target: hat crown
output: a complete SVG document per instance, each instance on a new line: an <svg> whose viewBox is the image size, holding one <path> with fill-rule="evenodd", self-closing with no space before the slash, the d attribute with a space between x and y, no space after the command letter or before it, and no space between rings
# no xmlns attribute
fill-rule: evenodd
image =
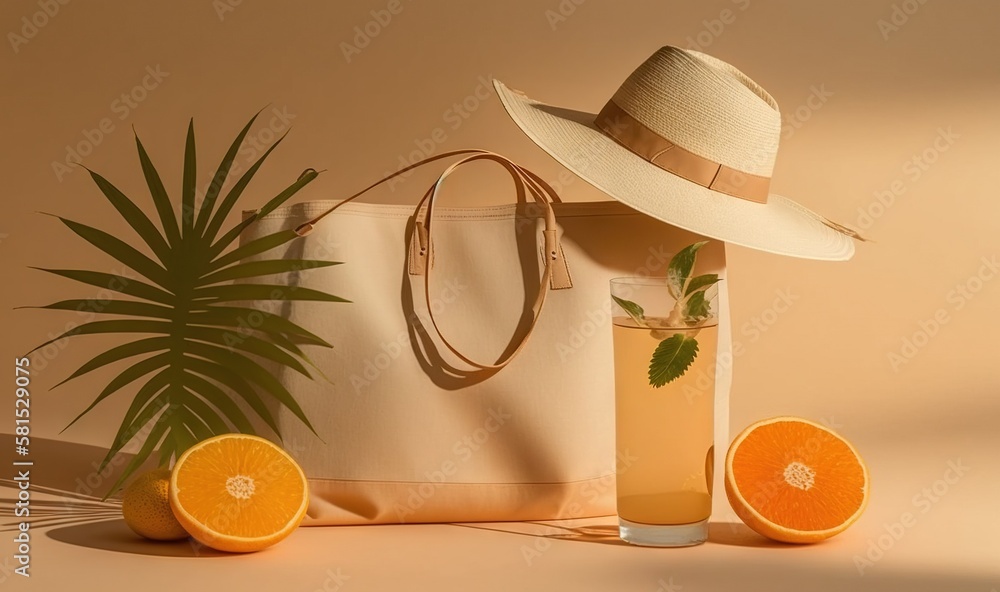
<svg viewBox="0 0 1000 592"><path fill-rule="evenodd" d="M614 95L613 102L656 134L700 156L746 173L771 177L780 138L781 118L777 103L763 88L730 64L696 51L667 46L657 51L629 76Z"/></svg>

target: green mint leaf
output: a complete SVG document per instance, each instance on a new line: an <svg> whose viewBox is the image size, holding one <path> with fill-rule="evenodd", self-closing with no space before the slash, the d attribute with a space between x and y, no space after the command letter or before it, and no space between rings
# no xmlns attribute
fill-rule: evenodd
<svg viewBox="0 0 1000 592"><path fill-rule="evenodd" d="M718 274L706 274L694 277L689 281L685 295L686 296L690 295L695 292L700 290L704 290L720 281Z"/></svg>
<svg viewBox="0 0 1000 592"><path fill-rule="evenodd" d="M644 317L644 310L641 306L634 302L622 299L612 295L612 299L639 325L644 327L647 326Z"/></svg>
<svg viewBox="0 0 1000 592"><path fill-rule="evenodd" d="M694 337L688 337L681 333L678 333L660 342L653 354L649 366L649 380L651 386L658 388L678 378L684 374L697 356L698 350L698 344Z"/></svg>
<svg viewBox="0 0 1000 592"><path fill-rule="evenodd" d="M704 296L705 300L709 303L717 297L719 289L718 283L707 288L704 292Z"/></svg>
<svg viewBox="0 0 1000 592"><path fill-rule="evenodd" d="M702 290L691 295L686 302L684 315L687 319L697 321L707 318L711 315L710 300L706 298L706 291Z"/></svg>
<svg viewBox="0 0 1000 592"><path fill-rule="evenodd" d="M684 295L695 263L697 251L709 241L700 241L684 248L675 255L668 264L667 277L668 288L672 297L679 301Z"/></svg>

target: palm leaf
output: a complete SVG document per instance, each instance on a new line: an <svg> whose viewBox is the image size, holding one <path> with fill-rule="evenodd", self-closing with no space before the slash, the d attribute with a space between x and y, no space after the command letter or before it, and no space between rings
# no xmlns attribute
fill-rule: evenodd
<svg viewBox="0 0 1000 592"><path fill-rule="evenodd" d="M209 271L213 271L247 258L268 251L299 237L294 229L290 229L281 231L256 239L229 252L217 258L209 267Z"/></svg>
<svg viewBox="0 0 1000 592"><path fill-rule="evenodd" d="M121 373L108 384L91 404L76 418L69 424L72 425L81 417L93 409L98 404L115 392L145 375L158 369L167 366L171 363L171 357L169 353L164 353L144 360L130 367Z"/></svg>
<svg viewBox="0 0 1000 592"><path fill-rule="evenodd" d="M317 345L328 348L334 347L318 336L283 317L263 310L240 307L218 306L206 306L189 315L189 322L193 324L208 324L233 327L248 327L274 335L295 336L300 342L310 345Z"/></svg>
<svg viewBox="0 0 1000 592"><path fill-rule="evenodd" d="M39 307L16 307L16 309L25 308L32 308L58 310L73 310L86 313L122 315L164 319L172 319L173 308L143 302L112 300L82 299L70 299Z"/></svg>
<svg viewBox="0 0 1000 592"><path fill-rule="evenodd" d="M26 356L48 345L66 338L79 335L89 335L113 333L159 333L170 334L173 328L171 323L130 319L122 320L96 321L83 324L71 329L52 339L41 344L26 354Z"/></svg>
<svg viewBox="0 0 1000 592"><path fill-rule="evenodd" d="M99 368L127 358L139 355L168 349L172 343L169 337L153 337L123 344L99 354L83 365L67 378L53 386L53 389L69 381Z"/></svg>
<svg viewBox="0 0 1000 592"><path fill-rule="evenodd" d="M227 433L231 430L225 419L214 409L189 389L185 388L180 390L184 395L181 400L183 405L190 411L194 419L199 419L203 421L203 425L207 430L207 434L198 439L208 438L215 434Z"/></svg>
<svg viewBox="0 0 1000 592"><path fill-rule="evenodd" d="M313 169L307 169L300 175L298 179L254 214L248 217L235 226L214 244L209 252L212 260L232 244L247 227L280 206L293 196L303 187L315 179L319 173Z"/></svg>
<svg viewBox="0 0 1000 592"><path fill-rule="evenodd" d="M305 287L286 285L276 278L267 283L231 283L334 266L339 262L318 260L266 259L248 261L299 237L293 230L283 230L233 248L244 229L286 202L320 174L309 168L252 215L222 232L227 218L270 153L285 136L274 142L230 188L223 198L222 190L256 116L240 130L222 159L198 209L195 204L197 189L197 151L193 122L189 122L185 139L179 214L175 210L159 174L137 134L135 140L144 180L162 230L124 193L103 176L89 172L99 189L142 241L130 244L120 237L80 222L58 217L70 231L136 275L83 270L34 268L76 282L136 299L69 298L38 308L118 316L122 318L85 322L44 343L30 352L60 340L85 335L148 335L127 340L95 355L56 386L64 384L84 375L124 364L65 429L71 427L105 400L134 383L139 384L102 463L101 470L131 442L142 441L139 449L109 493L113 492L155 453L163 466L199 440L232 430L254 434L253 414L281 440L281 432L268 398L317 433L301 406L276 376L284 368L310 377L309 366L316 368L302 349L307 346L333 347L328 341L284 317L250 306L235 306L226 303L268 300L346 302L343 298Z"/></svg>
<svg viewBox="0 0 1000 592"><path fill-rule="evenodd" d="M195 233L198 234L204 231L210 218L215 203L244 139L260 112L259 110L243 128L228 150L219 166L207 191L195 223Z"/></svg>
<svg viewBox="0 0 1000 592"><path fill-rule="evenodd" d="M203 341L238 349L260 356L281 365L287 366L307 377L311 376L301 362L270 342L251 335L241 335L224 329L192 326L188 330L187 336L192 339Z"/></svg>
<svg viewBox="0 0 1000 592"><path fill-rule="evenodd" d="M255 390L244 378L224 365L195 358L190 358L185 361L186 366L193 372L206 378L210 378L229 388L242 398L248 405L268 426L278 437L282 437L275 419Z"/></svg>
<svg viewBox="0 0 1000 592"><path fill-rule="evenodd" d="M294 272L338 265L342 262L318 260L301 260L279 259L277 260L253 261L231 266L206 276L199 280L199 286L209 285L232 280Z"/></svg>
<svg viewBox="0 0 1000 592"><path fill-rule="evenodd" d="M284 385L263 367L249 358L241 354L234 353L227 349L207 344L192 341L187 343L185 347L191 353L235 370L239 374L245 377L271 394L283 405L295 414L309 429L315 433L314 429L301 408Z"/></svg>
<svg viewBox="0 0 1000 592"><path fill-rule="evenodd" d="M221 411L228 420L232 422L237 429L245 433L253 433L254 429L250 421L244 413L222 389L205 379L189 372L185 372L182 383L194 393L198 394Z"/></svg>
<svg viewBox="0 0 1000 592"><path fill-rule="evenodd" d="M33 267L30 268L60 276L86 284L155 302L170 305L174 303L174 295L134 279L117 274L79 270L53 269Z"/></svg>
<svg viewBox="0 0 1000 592"><path fill-rule="evenodd" d="M282 317L258 309L235 307L205 307L204 309L189 316L189 324L196 327L204 325L237 329L235 334L231 331L225 332L232 335L226 345L240 340L245 335L252 337L254 333L260 333L276 346L296 356L314 369L326 382L332 382L309 358L296 342L306 345L318 345L329 348L334 347L320 338ZM236 348L249 349L236 344ZM303 369L295 368L302 373Z"/></svg>
<svg viewBox="0 0 1000 592"><path fill-rule="evenodd" d="M102 499L102 501L106 500L108 496L117 490L131 474L141 466L154 450L168 434L168 425L165 423L157 423L147 436L145 442L129 464L125 468L120 476Z"/></svg>
<svg viewBox="0 0 1000 592"><path fill-rule="evenodd" d="M147 278L162 287L166 286L169 282L166 270L148 257L119 239L101 230L63 218L57 216L63 223L75 233L96 247Z"/></svg>
<svg viewBox="0 0 1000 592"><path fill-rule="evenodd" d="M138 392L134 398L109 449L98 470L103 471L107 464L127 443L131 441L154 416L169 403L168 394L170 383L170 372L167 368L148 381Z"/></svg>
<svg viewBox="0 0 1000 592"><path fill-rule="evenodd" d="M160 466L168 466L175 450L184 450L198 441L185 421L180 421L169 430L159 448L159 462Z"/></svg>
<svg viewBox="0 0 1000 592"><path fill-rule="evenodd" d="M257 300L312 301L337 302L349 302L345 299L312 289L299 286L256 284L231 284L229 285L211 286L195 289L193 293L196 300L208 301L212 303Z"/></svg>
<svg viewBox="0 0 1000 592"><path fill-rule="evenodd" d="M135 231L145 242L164 265L168 265L171 254L170 248L163 237L148 218L134 203L112 184L100 175L87 169L93 179L106 197Z"/></svg>
<svg viewBox="0 0 1000 592"><path fill-rule="evenodd" d="M135 139L142 169L150 194L158 213L165 236L169 245L174 248L180 243L181 237L174 212L161 179L136 133Z"/></svg>
<svg viewBox="0 0 1000 592"><path fill-rule="evenodd" d="M192 118L189 122L186 140L184 156L182 187L181 224L182 238L187 238L192 231L195 212L194 202L197 182L197 170L194 128Z"/></svg>
<svg viewBox="0 0 1000 592"><path fill-rule="evenodd" d="M269 155L281 142L286 136L288 132L280 136L240 178L229 191L217 209L202 236L205 241L210 243L214 240L229 214L241 196L246 187Z"/></svg>

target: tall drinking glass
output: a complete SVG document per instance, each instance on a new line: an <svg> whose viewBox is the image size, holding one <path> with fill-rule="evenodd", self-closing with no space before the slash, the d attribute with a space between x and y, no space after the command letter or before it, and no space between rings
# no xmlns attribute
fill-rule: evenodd
<svg viewBox="0 0 1000 592"><path fill-rule="evenodd" d="M631 461L617 466L617 504L621 539L637 545L672 547L699 544L707 540L712 501L715 364L718 334L716 289L696 298L700 303L682 299L681 305L672 297L665 278L618 278L610 282L616 312L613 316L617 451ZM662 373L654 382L651 365L655 351L660 358L654 366ZM678 377L677 372L686 359L691 363ZM672 376L671 380L660 386L651 385ZM691 307L697 307L697 315L688 314ZM690 361L692 347L698 350Z"/></svg>

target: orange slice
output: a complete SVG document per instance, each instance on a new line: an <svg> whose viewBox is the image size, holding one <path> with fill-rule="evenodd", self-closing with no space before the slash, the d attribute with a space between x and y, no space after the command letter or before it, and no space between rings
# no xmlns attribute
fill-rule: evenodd
<svg viewBox="0 0 1000 592"><path fill-rule="evenodd" d="M291 456L278 446L263 438L241 434L226 434L202 441L183 453L172 470L169 496L170 506L181 525L199 542L214 549L232 552L249 552L261 550L284 539L300 525L308 507L308 487L304 473Z"/></svg>
<svg viewBox="0 0 1000 592"><path fill-rule="evenodd" d="M851 444L830 429L807 420L793 417L779 417L756 422L738 435L728 450L725 469L725 488L732 508L747 525L760 534L775 540L792 543L811 543L826 539L843 531L856 521L864 511L869 497L869 473L863 460Z"/></svg>

